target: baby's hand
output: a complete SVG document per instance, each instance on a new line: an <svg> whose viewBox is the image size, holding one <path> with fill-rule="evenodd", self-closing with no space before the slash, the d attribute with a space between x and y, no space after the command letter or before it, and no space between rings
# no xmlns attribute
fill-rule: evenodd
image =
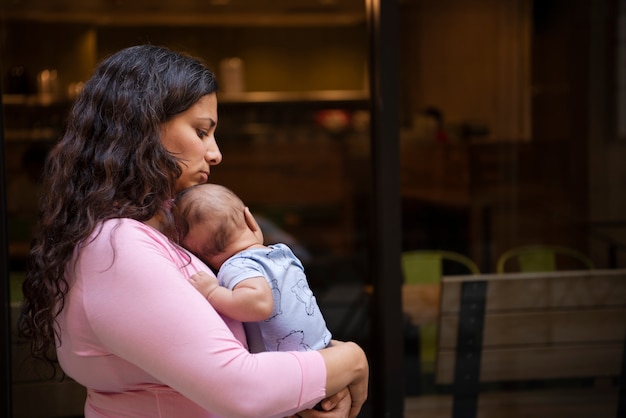
<svg viewBox="0 0 626 418"><path fill-rule="evenodd" d="M189 280L192 285L206 298L208 299L209 295L217 288L219 287L219 283L215 277L203 271L200 271L190 277Z"/></svg>

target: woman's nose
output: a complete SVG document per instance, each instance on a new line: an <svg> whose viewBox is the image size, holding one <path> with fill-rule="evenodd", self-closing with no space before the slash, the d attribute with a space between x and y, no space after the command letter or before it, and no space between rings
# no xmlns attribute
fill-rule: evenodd
<svg viewBox="0 0 626 418"><path fill-rule="evenodd" d="M216 143L215 143L208 147L206 154L205 153L205 158L208 162L211 165L215 165L219 164L222 160L222 155L220 150Z"/></svg>

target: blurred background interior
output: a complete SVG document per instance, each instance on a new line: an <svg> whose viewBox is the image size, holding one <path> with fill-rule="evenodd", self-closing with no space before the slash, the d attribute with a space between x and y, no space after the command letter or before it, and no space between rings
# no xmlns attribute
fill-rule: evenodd
<svg viewBox="0 0 626 418"><path fill-rule="evenodd" d="M36 210L39 176L46 153L59 137L70 105L97 62L113 51L138 43L162 44L202 57L218 76L220 121L217 138L225 160L211 175L211 181L232 187L262 220L268 242L282 240L297 246L315 293L337 338L356 340L371 350L370 303L373 279L368 268L370 241L372 166L368 25L365 0L55 0L0 0L0 61L7 202L12 311L15 317ZM513 248L531 245L554 245L583 254L583 265L570 264L560 255L549 269L601 268L614 269L626 266L626 0L398 0L398 124L400 156L397 166L401 192L402 252L446 251L432 255L438 264L448 252L467 257L473 265L468 272L497 273L500 257ZM449 388L434 383L436 323L441 275L466 274L469 268L442 261L432 274L410 278L410 261L403 260L404 281L416 285L403 295L406 397L446 394ZM13 336L13 408L15 417L80 417L84 392L71 381L43 381L27 362L19 340Z"/></svg>

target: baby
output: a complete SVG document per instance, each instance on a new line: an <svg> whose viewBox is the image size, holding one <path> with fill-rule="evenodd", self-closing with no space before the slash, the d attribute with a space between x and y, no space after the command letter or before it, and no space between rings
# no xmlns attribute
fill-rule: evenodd
<svg viewBox="0 0 626 418"><path fill-rule="evenodd" d="M331 342L331 335L307 281L302 263L285 244L264 245L263 234L254 217L239 197L227 188L214 184L202 184L187 189L178 196L172 208L181 243L219 273L216 278L204 272L199 272L190 277L191 282L220 313L231 318L244 322L251 351L292 351L315 350L326 347Z"/></svg>

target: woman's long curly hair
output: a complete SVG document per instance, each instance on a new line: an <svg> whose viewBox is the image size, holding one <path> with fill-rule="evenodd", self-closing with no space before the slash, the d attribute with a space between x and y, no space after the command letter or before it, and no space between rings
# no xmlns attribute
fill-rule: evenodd
<svg viewBox="0 0 626 418"><path fill-rule="evenodd" d="M130 218L144 222L159 213L166 216L167 201L173 198L175 181L181 173L176 157L167 152L161 142L161 128L163 123L191 107L202 97L218 91L214 75L196 58L153 45L140 45L121 50L102 61L77 98L70 112L62 137L47 158L43 178L45 192L40 202L38 226L31 248L29 264L23 285L24 303L18 326L20 335L30 341L33 355L52 364L56 363L55 340L61 338L56 322L70 285L65 276L76 248L84 243L102 221L114 218Z"/></svg>

